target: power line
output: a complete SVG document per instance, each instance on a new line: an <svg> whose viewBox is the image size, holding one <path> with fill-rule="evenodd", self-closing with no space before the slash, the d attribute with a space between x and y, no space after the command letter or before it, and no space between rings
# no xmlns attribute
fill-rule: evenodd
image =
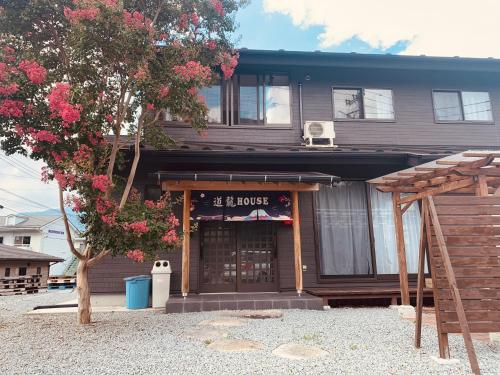
<svg viewBox="0 0 500 375"><path fill-rule="evenodd" d="M40 179L40 174L32 169L17 163L18 162L12 159L9 159L2 155L0 155L0 160L1 160L13 167L17 169L21 172L29 176L34 177Z"/></svg>
<svg viewBox="0 0 500 375"><path fill-rule="evenodd" d="M9 191L6 189L0 187L0 190L17 197L20 198L37 205L43 208L52 209L54 209L53 208L40 203L39 203L17 194Z"/></svg>

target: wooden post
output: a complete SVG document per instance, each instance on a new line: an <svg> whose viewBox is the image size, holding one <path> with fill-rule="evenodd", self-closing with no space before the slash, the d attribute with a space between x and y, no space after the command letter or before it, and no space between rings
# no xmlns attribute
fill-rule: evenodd
<svg viewBox="0 0 500 375"><path fill-rule="evenodd" d="M297 293L300 295L303 289L302 270L301 247L300 223L299 214L299 210L298 191L291 191L292 199L292 213L293 225L294 247L295 271L295 280Z"/></svg>
<svg viewBox="0 0 500 375"><path fill-rule="evenodd" d="M447 248L446 243L439 221L438 215L432 197L428 197L428 207L434 229L439 251L441 256L451 293L455 306L455 310L458 317L459 323L462 333L472 371L476 375L480 374L479 366L474 348L468 323L453 268Z"/></svg>
<svg viewBox="0 0 500 375"><path fill-rule="evenodd" d="M421 340L423 305L423 292L425 280L425 251L427 244L426 234L425 229L426 228L425 223L426 218L427 206L425 199L422 203L422 208L420 230L420 242L419 246L418 269L417 297L416 302L416 314L415 337L415 347L420 349L421 345Z"/></svg>
<svg viewBox="0 0 500 375"><path fill-rule="evenodd" d="M425 214L425 231L427 240L431 278L432 278L433 292L434 306L438 336L439 353L441 358L446 359L450 357L448 334L443 331L441 324L441 313L440 302L438 293L438 289L437 271L433 259L434 255L434 251L439 251L434 246L432 238L432 233L431 222L429 212L428 199L424 197L423 202L427 207Z"/></svg>
<svg viewBox="0 0 500 375"><path fill-rule="evenodd" d="M488 191L487 176L483 175L479 175L477 178L478 182L478 186L476 191L476 195L479 196L489 196Z"/></svg>
<svg viewBox="0 0 500 375"><path fill-rule="evenodd" d="M401 207L399 199L400 198L399 193L392 192L392 196L393 206L393 210L395 229L397 249L398 260L399 270L399 274L401 293L401 301L402 305L410 305L410 301L408 280L408 276L406 258L403 223Z"/></svg>
<svg viewBox="0 0 500 375"><path fill-rule="evenodd" d="M190 217L191 195L191 190L185 190L183 200L183 237L182 260L182 284L181 289L183 297L187 297L189 290L189 279L190 257Z"/></svg>

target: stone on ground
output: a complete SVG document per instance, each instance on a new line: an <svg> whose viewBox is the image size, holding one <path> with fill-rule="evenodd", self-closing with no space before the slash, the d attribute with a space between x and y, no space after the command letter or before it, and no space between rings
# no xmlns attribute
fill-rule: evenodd
<svg viewBox="0 0 500 375"><path fill-rule="evenodd" d="M248 310L232 311L228 313L224 313L224 315L235 317L253 319L266 319L279 318L283 317L283 312L280 310L276 310Z"/></svg>
<svg viewBox="0 0 500 375"><path fill-rule="evenodd" d="M460 362L458 359L448 358L442 358L435 356L430 356L432 360L439 364L444 365L454 365L459 363Z"/></svg>
<svg viewBox="0 0 500 375"><path fill-rule="evenodd" d="M311 359L327 355L328 352L318 347L314 346L307 345L295 343L287 343L280 346L273 350L273 355L284 358L294 360L302 360Z"/></svg>
<svg viewBox="0 0 500 375"><path fill-rule="evenodd" d="M209 326L203 326L191 330L184 333L181 335L187 338L203 341L208 341L212 342L216 340L222 339L227 337L229 334L225 331L213 328Z"/></svg>
<svg viewBox="0 0 500 375"><path fill-rule="evenodd" d="M415 319L416 315L414 306L409 305L391 305L390 308L398 311L400 317L404 319Z"/></svg>
<svg viewBox="0 0 500 375"><path fill-rule="evenodd" d="M260 343L255 341L238 339L221 339L223 340L218 340L209 344L207 347L211 349L216 350L220 352L245 352L259 350L264 346Z"/></svg>
<svg viewBox="0 0 500 375"><path fill-rule="evenodd" d="M225 318L218 318L220 319L206 320L205 320L199 323L199 325L207 325L215 327L237 327L242 326L246 324L246 321L241 319Z"/></svg>
<svg viewBox="0 0 500 375"><path fill-rule="evenodd" d="M490 342L494 345L500 346L500 332L493 332L489 334L490 338Z"/></svg>

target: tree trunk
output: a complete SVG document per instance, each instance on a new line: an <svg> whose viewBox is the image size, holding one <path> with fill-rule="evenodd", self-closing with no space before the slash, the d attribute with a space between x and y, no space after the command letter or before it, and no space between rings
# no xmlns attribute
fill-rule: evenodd
<svg viewBox="0 0 500 375"><path fill-rule="evenodd" d="M91 324L91 309L90 290L88 280L88 260L79 260L77 271L77 283L78 303L77 322L80 324Z"/></svg>

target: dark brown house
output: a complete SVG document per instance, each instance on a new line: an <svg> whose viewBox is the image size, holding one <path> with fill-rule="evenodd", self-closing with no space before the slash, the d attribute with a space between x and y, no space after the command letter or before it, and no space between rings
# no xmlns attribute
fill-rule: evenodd
<svg viewBox="0 0 500 375"><path fill-rule="evenodd" d="M173 267L172 292L189 294L209 292L244 292L325 291L346 297L370 296L373 292L386 297L399 290L398 271L391 194L378 192L365 182L369 179L468 149L499 149L500 129L496 120L500 119L500 60L480 59L247 50L240 52L240 62L233 79L203 90L209 110L210 123L205 136L198 135L190 126L170 117L165 122L165 131L178 142L177 146L161 151L144 149L137 181L146 198L155 198L165 190L182 193L187 200L184 216L199 221L199 229L185 241L184 248L167 256ZM108 259L90 272L93 292L120 292L124 290L123 277L151 271L151 264L137 265L126 259ZM416 269L419 229L419 207L415 204L406 211L404 222L408 270L412 281Z"/></svg>

